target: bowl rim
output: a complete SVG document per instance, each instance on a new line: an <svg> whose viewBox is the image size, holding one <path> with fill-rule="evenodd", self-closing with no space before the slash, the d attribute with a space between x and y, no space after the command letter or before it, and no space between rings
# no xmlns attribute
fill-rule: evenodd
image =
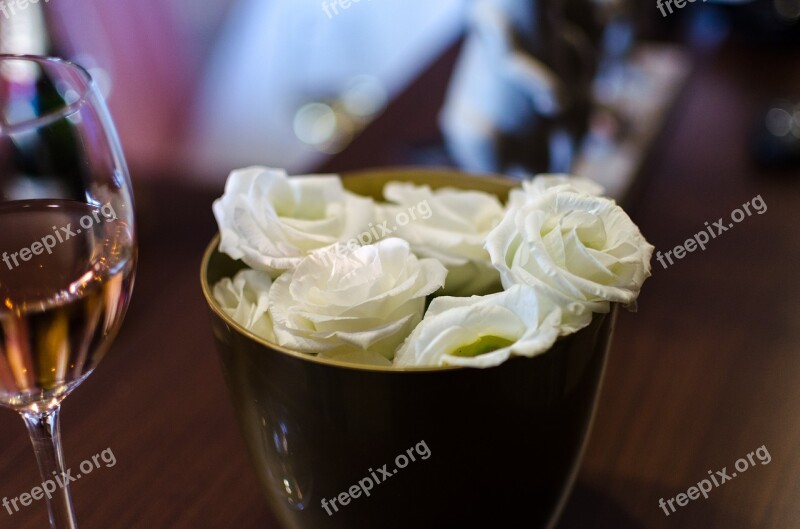
<svg viewBox="0 0 800 529"><path fill-rule="evenodd" d="M210 309L227 325L253 342L269 349L297 359L332 367L371 372L390 373L436 373L452 371L474 370L475 368L460 366L426 366L404 367L367 365L326 358L286 348L257 335L235 321L221 309L213 295L212 288L207 279L208 266L213 255L217 252L221 236L217 233L206 248L200 267L200 278L203 294ZM377 173L388 175L395 174L399 175L412 173L427 174L434 173L441 176L456 175L491 184L503 181L511 189L521 186L521 182L501 175L479 174L460 171L448 168L390 167L341 172L340 177L344 180L350 178L362 178ZM486 369L493 369L501 366L494 366Z"/></svg>
<svg viewBox="0 0 800 529"><path fill-rule="evenodd" d="M261 346L297 359L328 366L363 371L387 373L403 373L438 372L464 370L469 368L461 366L430 366L408 367L382 366L361 364L326 358L315 355L289 349L255 334L231 318L219 305L213 295L211 286L207 280L208 265L211 258L217 251L220 240L220 235L216 234L205 251L202 262L200 272L201 285L206 302L214 314L235 331Z"/></svg>

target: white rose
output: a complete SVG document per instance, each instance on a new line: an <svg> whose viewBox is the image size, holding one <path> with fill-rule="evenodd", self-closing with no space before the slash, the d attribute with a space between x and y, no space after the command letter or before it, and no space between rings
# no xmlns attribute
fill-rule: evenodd
<svg viewBox="0 0 800 529"><path fill-rule="evenodd" d="M447 282L442 293L446 295L464 295L479 294L499 290L500 286L498 273L491 265L489 256L484 247L486 235L502 220L505 210L496 196L476 191L466 191L447 188L433 191L427 186L417 186L408 183L390 182L384 187L384 197L395 204L383 208L384 217L395 236L408 240L413 250L418 256L437 259L448 268ZM422 208L427 215L414 214ZM409 223L397 222L407 218Z"/></svg>
<svg viewBox="0 0 800 529"><path fill-rule="evenodd" d="M595 196L600 196L604 194L604 188L592 180L584 177L577 177L561 174L541 174L529 181L523 181L521 189L515 189L510 192L509 196L508 207L520 207L530 202L551 190L562 192L566 191Z"/></svg>
<svg viewBox="0 0 800 529"><path fill-rule="evenodd" d="M510 209L504 219L488 237L486 247L494 264L500 272L505 289L517 284L547 287L566 311L562 334L572 332L588 324L591 319L590 312L608 312L610 301L631 304L636 300L644 280L650 276L650 264L653 248L643 237L638 228L621 208L615 204L612 200L553 189L534 199L527 205ZM581 315L577 303L583 304L587 310Z"/></svg>
<svg viewBox="0 0 800 529"><path fill-rule="evenodd" d="M272 315L279 344L298 351L354 362L389 365L397 348L422 319L426 296L441 288L448 271L434 259L418 259L412 252L407 242L396 238L389 238L375 244L345 251L333 247L311 254L293 271L287 272L276 280L270 293Z"/></svg>
<svg viewBox="0 0 800 529"><path fill-rule="evenodd" d="M558 337L561 320L561 310L553 301L532 287L517 285L506 291L486 296L460 297L440 297L433 300L422 322L398 351L395 361L396 367L427 366L446 366L489 367L499 365L513 356L531 357L550 349Z"/></svg>
<svg viewBox="0 0 800 529"><path fill-rule="evenodd" d="M272 285L272 280L268 274L254 270L246 269L237 273L233 279L225 278L218 282L213 289L213 294L221 309L235 321L256 335L270 341L275 342L272 320L268 312L269 304L269 292Z"/></svg>
<svg viewBox="0 0 800 529"><path fill-rule="evenodd" d="M213 209L221 235L220 251L243 261L252 268L268 272L274 277L297 266L302 259L312 251L351 239L364 231L375 218L375 207L372 200L349 193L342 186L341 180L336 175L295 177L289 178L284 171L260 167L252 167L231 172L227 181L224 195L214 203Z"/></svg>

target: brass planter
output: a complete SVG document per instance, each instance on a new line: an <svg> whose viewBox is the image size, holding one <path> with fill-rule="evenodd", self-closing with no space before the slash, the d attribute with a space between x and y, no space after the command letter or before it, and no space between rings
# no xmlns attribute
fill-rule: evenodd
<svg viewBox="0 0 800 529"><path fill-rule="evenodd" d="M226 380L253 465L272 510L286 529L438 529L451 527L516 529L543 528L555 525L578 468L598 396L615 314L595 315L591 326L558 341L550 351L533 358L516 358L491 369L437 368L392 369L367 367L320 359L279 347L249 333L224 314L215 303L210 287L223 277L231 277L242 265L217 252L218 238L210 244L202 263L201 279ZM494 192L504 201L515 182L493 177L474 177L450 170L380 170L344 175L347 189L378 198L386 181L397 180ZM330 514L321 505L372 475L387 481L374 485L368 498L362 494ZM431 452L427 460L420 457L395 473L396 457L423 442ZM385 465L390 471L390 479L377 470Z"/></svg>

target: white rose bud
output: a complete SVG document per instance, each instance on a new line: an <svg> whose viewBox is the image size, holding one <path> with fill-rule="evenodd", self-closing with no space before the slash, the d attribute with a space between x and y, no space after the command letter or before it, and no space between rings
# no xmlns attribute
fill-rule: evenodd
<svg viewBox="0 0 800 529"><path fill-rule="evenodd" d="M547 288L551 294L566 311L561 332L568 335L591 322L591 312L608 312L610 302L632 304L637 298L644 280L650 276L650 264L653 248L644 238L637 227L623 210L609 199L553 189L548 191L524 206L511 208L501 223L489 235L486 246L493 263L500 272L504 287L508 289L518 284Z"/></svg>
<svg viewBox="0 0 800 529"><path fill-rule="evenodd" d="M272 315L278 344L294 350L352 362L389 365L397 348L422 319L426 297L444 285L447 270L434 259L418 259L411 251L408 242L390 237L373 245L344 250L332 247L311 254L293 271L287 272L275 281L270 294Z"/></svg>
<svg viewBox="0 0 800 529"><path fill-rule="evenodd" d="M521 189L513 189L509 195L508 208L520 207L536 199L550 190L561 192L576 192L574 193L596 196L600 196L604 194L604 188L592 180L584 177L578 177L561 174L541 174L529 181L523 181Z"/></svg>
<svg viewBox="0 0 800 529"><path fill-rule="evenodd" d="M246 269L237 273L233 279L225 278L218 282L213 288L213 294L221 309L235 321L254 334L271 342L276 342L271 318L268 312L269 304L269 292L272 285L272 280L268 274L254 270Z"/></svg>
<svg viewBox="0 0 800 529"><path fill-rule="evenodd" d="M285 171L260 167L252 167L231 172L227 181L224 195L214 203L213 209L221 235L220 251L244 262L252 268L270 273L274 277L297 266L302 259L312 251L348 240L363 232L375 218L375 207L372 200L344 191L340 178L334 175L321 176L287 177Z"/></svg>
<svg viewBox="0 0 800 529"><path fill-rule="evenodd" d="M499 365L513 356L533 357L550 349L558 337L561 320L561 310L552 300L532 287L517 285L506 291L486 296L460 297L438 297L432 302L422 322L398 351L395 361L396 367L431 366L446 366L489 367Z"/></svg>
<svg viewBox="0 0 800 529"><path fill-rule="evenodd" d="M433 191L427 186L417 186L408 183L390 182L384 187L384 198L398 206L385 206L383 213L395 235L410 242L413 251L419 256L438 259L449 271L443 294L461 296L496 291L500 289L499 275L491 265L490 258L484 247L486 236L503 218L505 210L498 198L487 193L446 188ZM397 219L406 216L411 220L401 226ZM418 210L428 213L415 215L408 213Z"/></svg>

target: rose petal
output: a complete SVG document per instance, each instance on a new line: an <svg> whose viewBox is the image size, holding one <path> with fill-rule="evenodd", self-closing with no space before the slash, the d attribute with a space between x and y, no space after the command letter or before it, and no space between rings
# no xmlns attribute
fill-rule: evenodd
<svg viewBox="0 0 800 529"><path fill-rule="evenodd" d="M416 258L406 241L392 238L347 252L335 246L318 251L305 258L294 271L287 272L277 279L272 287L270 308L278 341L281 345L303 352L337 357L359 350L391 359L396 349L422 319L426 296L441 288L446 278L446 269L436 261Z"/></svg>
<svg viewBox="0 0 800 529"><path fill-rule="evenodd" d="M611 200L580 193L573 188L557 184L543 191L526 189L525 201L517 200L497 227L488 236L486 245L492 264L499 270L504 288L520 284L547 289L550 296L563 308L561 330L562 335L576 331L591 322L591 312L608 312L611 302L630 304L635 301L643 282L650 274L650 260L653 250L624 211Z"/></svg>
<svg viewBox="0 0 800 529"><path fill-rule="evenodd" d="M534 356L548 350L557 339L562 318L561 309L549 298L544 290L516 284L507 291L486 296L474 296L469 298L441 297L434 300L423 320L399 349L395 358L395 365L400 367L417 366L454 365L473 367L490 367L500 364L512 356ZM484 337L495 337L500 341L509 341L510 345L473 357L453 356L456 350L477 342Z"/></svg>
<svg viewBox="0 0 800 529"><path fill-rule="evenodd" d="M263 338L275 342L275 336L272 321L268 312L269 306L269 294L272 284L271 278L263 272L246 269L237 273L232 280L226 277L213 286L213 294L221 309L246 329Z"/></svg>
<svg viewBox="0 0 800 529"><path fill-rule="evenodd" d="M448 268L449 274L442 293L446 295L464 295L484 293L496 290L499 285L499 276L490 265L490 257L483 247L486 235L496 226L503 217L504 209L497 197L486 193L446 188L433 191L430 187L398 182L389 182L384 189L384 197L395 204L384 207L381 216L398 237L408 240L415 254L421 257L437 259ZM410 220L407 224L398 221L404 216ZM422 209L427 215L416 214Z"/></svg>
<svg viewBox="0 0 800 529"><path fill-rule="evenodd" d="M313 175L289 178L284 171L260 167L252 167L231 172L226 184L225 194L213 204L213 210L221 234L220 251L244 262L252 268L270 273L274 278L284 271L294 269L310 252L338 243L345 243L367 229L375 219L375 205L370 199L356 196L345 191L337 175Z"/></svg>

